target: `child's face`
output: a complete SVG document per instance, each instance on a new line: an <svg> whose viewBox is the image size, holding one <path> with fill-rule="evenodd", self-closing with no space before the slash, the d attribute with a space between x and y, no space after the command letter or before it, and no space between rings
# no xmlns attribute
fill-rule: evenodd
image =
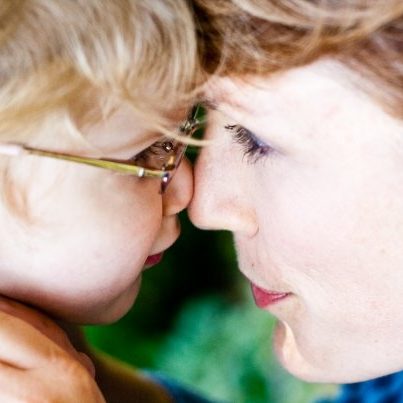
<svg viewBox="0 0 403 403"><path fill-rule="evenodd" d="M213 145L203 150L195 169L195 194L190 209L190 217L197 226L208 229L226 229L234 233L240 269L253 285L256 303L279 318L274 339L275 348L281 361L293 374L312 381L346 382L373 377L403 368L403 246L403 124L387 114L371 99L355 88L349 76L335 62L323 61L270 78L244 82L227 79L218 79L210 94L217 107L209 113L207 138L215 140Z"/></svg>
<svg viewBox="0 0 403 403"><path fill-rule="evenodd" d="M66 320L84 323L98 323L116 320L130 308L139 290L142 271L145 265L156 261L158 257L146 258L163 252L174 243L181 231L176 214L188 205L192 192L192 181L190 165L184 160L163 196L159 195L160 183L158 179L140 179L78 164L35 157L21 157L11 166L18 171L18 186L22 187L26 195L23 213L27 218L18 218L3 206L0 211L2 224L0 228L2 243L0 249L1 265L1 292L14 298L30 303ZM122 108L104 122L89 129L87 138L110 158L129 158L145 149L160 137L147 132L131 114L128 109ZM85 154L85 150L78 148L61 149L56 137L53 144L39 144L43 148Z"/></svg>

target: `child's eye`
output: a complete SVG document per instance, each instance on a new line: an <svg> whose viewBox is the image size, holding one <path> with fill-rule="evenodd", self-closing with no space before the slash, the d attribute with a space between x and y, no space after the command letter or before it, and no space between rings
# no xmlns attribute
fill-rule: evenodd
<svg viewBox="0 0 403 403"><path fill-rule="evenodd" d="M175 143L173 139L165 138L167 139L160 140L154 143L130 159L135 163L135 164L149 168L156 169L161 169L164 165L166 161L175 151Z"/></svg>
<svg viewBox="0 0 403 403"><path fill-rule="evenodd" d="M244 157L245 155L250 163L256 163L260 159L268 156L272 151L273 153L273 148L269 146L261 141L251 132L247 129L239 125L226 125L225 129L231 132L233 138L237 143L242 145L244 152Z"/></svg>
<svg viewBox="0 0 403 403"><path fill-rule="evenodd" d="M152 144L148 147L135 156L134 158L145 158L148 156L154 156L163 155L164 156L172 151L174 147L174 144L172 140L168 139L164 139L156 142Z"/></svg>

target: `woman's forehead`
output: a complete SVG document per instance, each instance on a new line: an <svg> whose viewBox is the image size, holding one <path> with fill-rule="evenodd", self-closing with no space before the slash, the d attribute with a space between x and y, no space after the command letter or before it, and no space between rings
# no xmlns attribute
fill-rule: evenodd
<svg viewBox="0 0 403 403"><path fill-rule="evenodd" d="M270 76L253 76L240 78L220 77L212 79L206 87L205 92L206 105L212 109L241 111L249 115L274 113L279 108L295 105L300 101L318 99L324 97L328 102L343 90L345 90L352 85L345 68L336 62L326 60L317 62Z"/></svg>

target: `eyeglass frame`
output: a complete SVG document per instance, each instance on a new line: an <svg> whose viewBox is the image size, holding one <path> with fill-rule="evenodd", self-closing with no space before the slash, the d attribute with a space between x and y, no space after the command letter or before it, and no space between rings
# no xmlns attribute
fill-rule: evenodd
<svg viewBox="0 0 403 403"><path fill-rule="evenodd" d="M147 168L134 164L133 160L136 156L129 160L124 160L105 158L101 158L85 157L72 154L46 150L39 148L35 148L23 143L2 143L4 144L18 147L22 153L78 163L92 166L141 178L145 177L152 178L159 178L161 182L160 194L163 194L179 166L185 154L188 144L174 138L170 139L166 138L177 147L175 154L171 156L169 161L160 169ZM180 136L187 137L191 136L195 131L201 127L201 121L197 118L199 106L195 106L187 119L179 126Z"/></svg>

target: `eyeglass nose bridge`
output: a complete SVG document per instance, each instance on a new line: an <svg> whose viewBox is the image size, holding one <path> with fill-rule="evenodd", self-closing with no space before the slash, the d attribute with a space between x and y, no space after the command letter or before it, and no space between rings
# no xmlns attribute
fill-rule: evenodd
<svg viewBox="0 0 403 403"><path fill-rule="evenodd" d="M164 194L168 185L171 181L177 170L182 160L186 150L187 146L186 144L179 144L177 152L173 155L170 155L168 160L164 164L162 170L165 172L161 179L161 185L160 194Z"/></svg>
<svg viewBox="0 0 403 403"><path fill-rule="evenodd" d="M166 191L166 189L171 179L171 175L170 171L167 171L161 179L160 194L163 195Z"/></svg>
<svg viewBox="0 0 403 403"><path fill-rule="evenodd" d="M172 179L178 168L185 154L188 144L184 143L180 143L166 151L172 151L177 148L174 155L170 155L168 161L165 162L163 169L166 173L161 179L161 185L160 194L164 194L168 185ZM192 117L187 119L180 127L180 131L183 133L183 137L187 137L193 134L201 125L200 120L196 117L199 106L196 106L192 112Z"/></svg>

